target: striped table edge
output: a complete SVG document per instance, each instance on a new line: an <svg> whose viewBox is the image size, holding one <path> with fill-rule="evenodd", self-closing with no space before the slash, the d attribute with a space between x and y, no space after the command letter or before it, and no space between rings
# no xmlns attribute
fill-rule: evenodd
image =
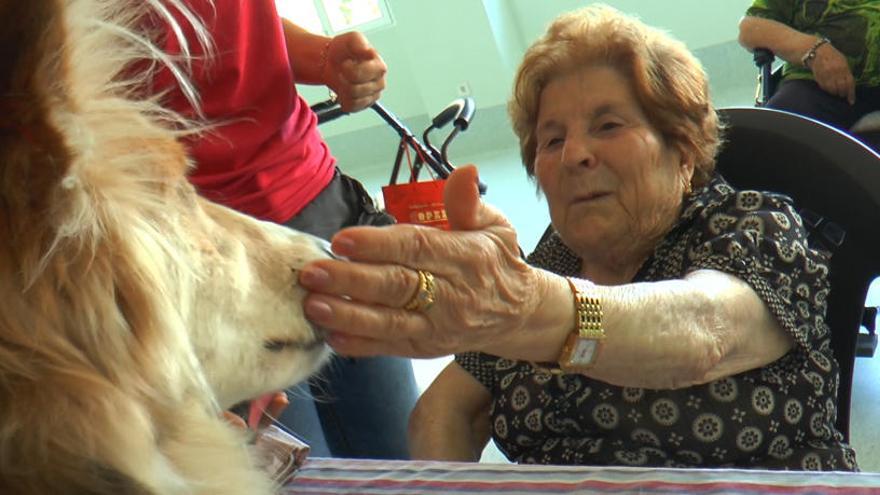
<svg viewBox="0 0 880 495"><path fill-rule="evenodd" d="M285 486L282 492L286 495L299 494L369 495L376 494L490 494L494 493L531 495L576 493L701 494L797 494L801 495L880 494L880 473L766 471L760 470L640 468L620 467L550 466L461 463L425 461L392 461L313 458L306 463Z"/></svg>

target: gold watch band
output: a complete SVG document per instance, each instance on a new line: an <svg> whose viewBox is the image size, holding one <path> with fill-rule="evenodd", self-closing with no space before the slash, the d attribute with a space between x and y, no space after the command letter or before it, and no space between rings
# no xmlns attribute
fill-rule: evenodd
<svg viewBox="0 0 880 495"><path fill-rule="evenodd" d="M605 339L605 333L602 323L603 317L602 306L598 297L592 296L583 291L578 287L573 279L569 277L567 279L575 299L576 309L576 327L575 331L581 338L596 339Z"/></svg>
<svg viewBox="0 0 880 495"><path fill-rule="evenodd" d="M536 369L554 374L569 373L583 373L592 367L606 337L603 325L603 313L601 300L589 291L591 284L586 281L582 281L567 277L574 298L575 322L575 327L568 336L555 366L546 367L532 363Z"/></svg>
<svg viewBox="0 0 880 495"><path fill-rule="evenodd" d="M588 282L578 280L568 277L567 279L575 299L575 309L576 327L569 336L564 346L558 362L561 370L567 373L583 373L591 368L601 350L602 344L606 336L603 325L603 314L601 300L594 295L590 296ZM578 285L584 285L583 289Z"/></svg>

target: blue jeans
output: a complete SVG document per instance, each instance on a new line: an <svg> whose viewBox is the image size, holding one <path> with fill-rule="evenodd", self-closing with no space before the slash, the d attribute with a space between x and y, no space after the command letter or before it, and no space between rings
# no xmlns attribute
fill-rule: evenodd
<svg viewBox="0 0 880 495"><path fill-rule="evenodd" d="M409 415L417 397L417 389L410 360L396 357L348 358L336 356L327 367L307 384L300 384L291 394L291 403L279 420L312 447L310 455L318 457L409 459L406 431Z"/></svg>
<svg viewBox="0 0 880 495"><path fill-rule="evenodd" d="M409 415L418 397L411 360L397 357L351 358L335 356L329 364L306 384L301 384L289 393L291 404L280 418L281 422L311 446L311 456L395 459L409 459L406 436ZM369 195L358 182L338 172L333 181L302 211L284 225L329 240L340 228L356 225L381 225L395 223L392 217L376 210Z"/></svg>

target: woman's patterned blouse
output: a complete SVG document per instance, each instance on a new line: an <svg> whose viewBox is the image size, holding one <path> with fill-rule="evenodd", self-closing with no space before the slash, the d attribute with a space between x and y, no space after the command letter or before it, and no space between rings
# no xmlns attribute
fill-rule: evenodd
<svg viewBox="0 0 880 495"><path fill-rule="evenodd" d="M668 391L614 386L579 374L555 375L535 369L530 363L503 359L480 353L457 354L456 361L489 390L493 398L490 411L492 435L499 448L513 461L527 463L693 467L751 467L802 470L857 470L855 454L835 428L838 367L830 347L830 334L824 319L829 289L827 255L809 247L801 220L785 196L753 191L736 191L719 176L685 200L680 218L642 267L632 282L678 279L695 270L712 269L735 275L749 284L796 343L794 349L770 365L700 385ZM529 263L565 276L578 276L581 262L554 233L529 256Z"/></svg>

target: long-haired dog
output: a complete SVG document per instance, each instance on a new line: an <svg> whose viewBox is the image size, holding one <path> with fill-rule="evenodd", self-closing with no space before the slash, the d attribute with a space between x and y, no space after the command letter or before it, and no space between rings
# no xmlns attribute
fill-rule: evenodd
<svg viewBox="0 0 880 495"><path fill-rule="evenodd" d="M185 178L188 162L180 139L183 121L160 107L157 98L143 96L144 83L160 65L184 75L186 61L165 58L138 28L146 11L170 21L169 8L183 9L177 0L0 0L0 494L268 494L274 487L252 464L240 433L220 419L220 411L237 402L286 387L306 377L322 363L329 353L320 335L303 318L296 270L308 261L326 255L314 238L255 220L199 198Z"/></svg>

